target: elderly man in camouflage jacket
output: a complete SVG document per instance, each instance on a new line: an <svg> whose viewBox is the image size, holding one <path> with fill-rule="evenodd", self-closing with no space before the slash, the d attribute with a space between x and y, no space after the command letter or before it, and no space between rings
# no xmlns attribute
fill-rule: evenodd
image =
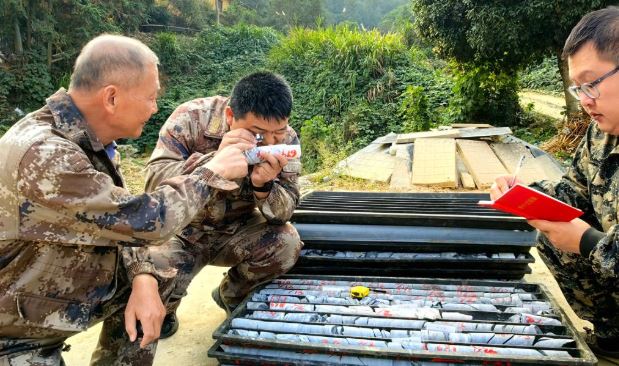
<svg viewBox="0 0 619 366"><path fill-rule="evenodd" d="M174 271L156 270L144 246L163 243L189 223L210 199L214 188L221 192L236 186L230 179L246 176L248 167L243 161L242 144L227 149L208 162L197 162L191 173L167 179L150 194L131 195L126 189L115 159L114 140L125 137L139 137L144 124L157 109L156 99L159 85L156 55L139 41L127 37L106 35L95 38L86 45L77 59L69 90L61 89L49 98L43 107L20 120L0 139L0 365L63 365L61 353L65 339L100 321L104 321L99 343L91 362L95 364L151 364L162 322L166 312L161 298L169 295ZM137 320L141 323L143 337L139 338Z"/></svg>
<svg viewBox="0 0 619 366"><path fill-rule="evenodd" d="M296 230L288 222L299 200L298 178L301 168L299 159L290 159L278 154L264 154L264 162L252 166L248 175L236 181L239 188L231 191L219 191L211 195L202 212L176 237L165 246L151 249L151 256L164 268L170 267L178 269L178 277L173 296L180 300L193 277L207 264L232 267L212 295L217 304L229 313L245 296L255 286L285 272L295 264L302 245ZM234 87L230 98L218 96L193 100L183 104L176 109L161 129L158 143L147 165L147 191L154 189L168 178L181 172L192 171L196 161L210 160L228 146L240 144L264 145L283 144L300 144L296 134L288 124L292 106L292 92L284 79L269 72L259 72L244 77ZM179 322L172 311L166 318L161 338L175 333ZM262 137L263 141L257 141L256 136Z"/></svg>
<svg viewBox="0 0 619 366"><path fill-rule="evenodd" d="M575 85L570 90L593 120L575 153L572 165L559 182L540 181L531 186L542 191L584 211L583 217L566 223L537 220L528 222L540 231L540 254L557 280L568 301L578 315L594 324L596 337L591 337L590 346L599 354L619 357L619 118L619 44L619 8L612 7L587 14L573 29L564 47L564 55L568 60L570 77ZM512 177L504 176L497 179L491 190L491 198L496 199L507 190Z"/></svg>

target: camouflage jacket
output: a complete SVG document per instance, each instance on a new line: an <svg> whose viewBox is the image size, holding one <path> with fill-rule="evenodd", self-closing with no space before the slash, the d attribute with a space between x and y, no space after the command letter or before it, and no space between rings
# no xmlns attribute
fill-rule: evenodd
<svg viewBox="0 0 619 366"><path fill-rule="evenodd" d="M0 337L35 338L73 334L88 327L93 314L116 292L118 271L127 269L129 281L138 273L150 273L162 280L175 274L156 271L143 245L163 243L190 222L207 200L210 186L232 189L237 185L220 177L204 167L196 167L193 174L169 179L151 194L131 195L123 186L123 178L67 93L61 89L47 100L43 108L28 115L14 125L0 140Z"/></svg>
<svg viewBox="0 0 619 366"><path fill-rule="evenodd" d="M146 191L152 190L167 178L193 169L194 162L203 159L210 159L217 150L225 133L229 131L229 127L225 120L225 112L228 102L228 98L217 96L208 98L199 98L180 105L172 114L161 128L158 142L147 165ZM284 223L290 219L297 205L299 197L298 178L301 168L300 159L290 159L274 183L273 188L265 199L256 199L249 183L249 176L238 180L239 188L233 191L214 191L205 206L205 213L192 222L180 235L189 241L196 242L207 232L213 230L228 233L234 233L248 215L257 207L269 223ZM288 127L287 134L282 144L300 144L297 136L292 128Z"/></svg>
<svg viewBox="0 0 619 366"><path fill-rule="evenodd" d="M576 151L572 165L567 172L559 182L540 181L531 186L584 211L582 218L593 227L583 237L581 241L581 254L588 257L593 265L593 270L605 279L615 280L619 279L619 166L619 137L607 134L599 130L596 124L592 123Z"/></svg>

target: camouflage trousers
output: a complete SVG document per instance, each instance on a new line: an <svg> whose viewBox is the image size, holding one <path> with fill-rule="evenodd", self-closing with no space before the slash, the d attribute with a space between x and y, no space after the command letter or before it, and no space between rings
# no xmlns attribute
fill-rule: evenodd
<svg viewBox="0 0 619 366"><path fill-rule="evenodd" d="M554 247L545 236L538 234L538 249L541 257L557 281L568 302L574 311L581 318L589 321L594 324L596 334L600 337L619 337L619 292L616 279L604 280L593 269L592 263L589 259L577 254L562 251Z"/></svg>
<svg viewBox="0 0 619 366"><path fill-rule="evenodd" d="M255 287L286 272L295 264L303 245L295 228L291 224L277 225L268 224L262 215L257 211L233 234L222 233L213 231L206 233L195 245L177 237L158 247L150 247L151 258L159 268L176 268L178 272L175 281L175 286L170 299L169 311L175 311L193 278L207 265L230 267L220 284L220 294L225 304L236 305Z"/></svg>
<svg viewBox="0 0 619 366"><path fill-rule="evenodd" d="M139 348L140 337L134 343L130 341L125 330L124 321L124 312L131 290L129 282L125 272L120 269L118 278L117 289L112 298L93 311L89 327L103 321L103 325L96 348L91 357L90 365L152 365L154 359L157 343L153 342L144 349ZM51 335L47 338L33 339L0 338L0 366L52 366L65 365L61 352L69 349L70 345L66 344L67 332L59 332L57 336ZM173 282L160 284L160 290L163 299L168 298L173 287Z"/></svg>

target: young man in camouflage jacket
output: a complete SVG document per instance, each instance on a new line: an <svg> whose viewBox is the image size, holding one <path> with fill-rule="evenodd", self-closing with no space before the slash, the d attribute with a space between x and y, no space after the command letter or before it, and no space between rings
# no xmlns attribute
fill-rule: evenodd
<svg viewBox="0 0 619 366"><path fill-rule="evenodd" d="M594 323L595 337L591 339L590 345L598 354L619 357L619 231L619 106L619 8L611 7L586 14L572 31L566 42L563 54L568 60L570 77L574 84L570 90L593 120L575 153L572 165L560 181L556 182L543 181L532 184L533 187L584 211L583 217L565 223L536 220L528 221L532 226L538 229L540 242L538 248L543 259L553 274L571 306L580 317ZM496 199L507 190L512 177L504 176L497 179L491 190L491 198Z"/></svg>
<svg viewBox="0 0 619 366"><path fill-rule="evenodd" d="M117 163L114 140L125 137L138 137L145 123L157 109L156 100L159 84L156 55L139 41L126 37L105 35L96 38L86 45L77 59L69 90L61 89L49 98L41 109L28 115L11 127L0 140L0 365L63 365L61 353L65 339L101 321L105 322L91 363L106 365L152 364L162 322L166 312L162 299L170 294L174 271L157 270L144 247L163 243L186 225L210 199L214 186L224 191L234 184L230 179L246 176L248 167L238 146L222 151L208 163L199 163L190 175L171 177L149 194L133 195L126 190ZM138 320L144 336L138 335Z"/></svg>
<svg viewBox="0 0 619 366"><path fill-rule="evenodd" d="M259 284L286 272L297 260L302 244L296 230L287 222L291 217L299 199L298 177L301 169L299 158L289 159L279 154L264 154L264 162L251 166L248 175L235 181L238 186L235 190L214 192L203 207L203 211L176 237L164 246L150 249L151 255L161 267L178 269L175 289L172 296L180 301L192 279L207 264L232 267L211 294L218 305L230 313L251 290ZM158 143L148 163L146 190L152 190L172 176L193 171L196 162L207 161L224 148L241 144L263 145L286 144L299 144L296 132L287 124L292 108L292 92L284 79L269 72L259 72L244 77L234 87L230 98L219 96L196 99L183 104L176 109L161 129ZM162 337L172 335L179 325L174 312L170 312L164 323ZM262 137L262 141L257 141L256 136Z"/></svg>

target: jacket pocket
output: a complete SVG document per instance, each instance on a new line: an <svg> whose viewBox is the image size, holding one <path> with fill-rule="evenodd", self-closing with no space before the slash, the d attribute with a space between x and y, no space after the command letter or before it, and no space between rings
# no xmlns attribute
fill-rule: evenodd
<svg viewBox="0 0 619 366"><path fill-rule="evenodd" d="M32 294L18 293L15 298L18 314L20 318L27 322L28 325L65 331L82 331L88 328L91 310L91 304L41 296Z"/></svg>

